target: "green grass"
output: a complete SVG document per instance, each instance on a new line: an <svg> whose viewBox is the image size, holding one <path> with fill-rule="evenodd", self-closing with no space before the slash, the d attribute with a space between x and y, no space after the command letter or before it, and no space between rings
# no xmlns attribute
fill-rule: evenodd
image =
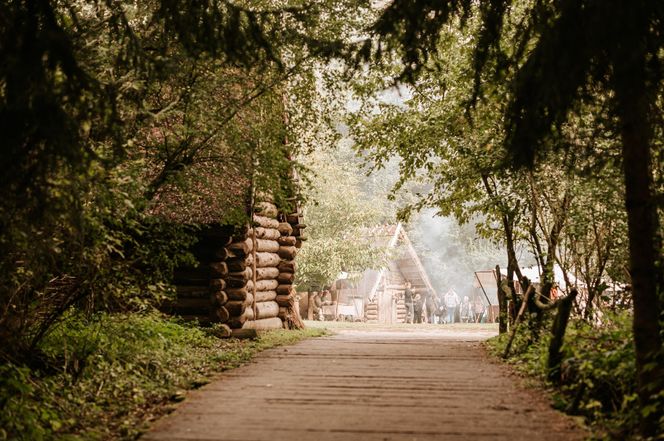
<svg viewBox="0 0 664 441"><path fill-rule="evenodd" d="M88 319L72 314L47 337L41 348L49 369L36 370L10 364L0 364L0 439L35 440L63 439L70 440L134 439L147 428L149 422L171 410L174 403L183 399L187 390L206 384L216 373L245 364L262 350L281 345L294 343L304 338L323 335L325 331L318 329L299 331L272 331L261 334L257 340L218 339L210 332L190 324L152 314L101 315Z"/></svg>

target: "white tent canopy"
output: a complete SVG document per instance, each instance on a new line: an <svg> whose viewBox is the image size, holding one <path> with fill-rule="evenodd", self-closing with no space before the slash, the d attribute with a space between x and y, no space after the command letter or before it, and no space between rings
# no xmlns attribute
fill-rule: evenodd
<svg viewBox="0 0 664 441"><path fill-rule="evenodd" d="M482 289L483 294L488 302L493 305L498 305L497 292L497 287L495 275L495 270L483 270L475 272L474 287ZM541 281L541 272L538 266L527 267L521 268L522 275L528 278L532 283L539 284ZM557 263L554 267L554 277L555 283L564 291L568 290L562 268ZM573 275L569 274L568 277L572 284L578 286L584 286L581 282L576 279ZM501 269L501 275L507 277L507 269Z"/></svg>
<svg viewBox="0 0 664 441"><path fill-rule="evenodd" d="M521 268L522 275L528 278L533 283L541 283L541 272L540 267L536 266ZM567 291L567 286L562 268L558 264L554 264L554 282L563 290ZM573 286L580 286L584 284L579 281L572 274L568 274L568 278ZM505 276L507 275L507 269L501 269L501 274Z"/></svg>

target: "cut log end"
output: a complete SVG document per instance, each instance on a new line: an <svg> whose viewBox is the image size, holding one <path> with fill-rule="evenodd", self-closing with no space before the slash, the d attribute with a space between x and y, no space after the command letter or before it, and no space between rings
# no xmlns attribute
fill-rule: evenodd
<svg viewBox="0 0 664 441"><path fill-rule="evenodd" d="M293 228L290 224L286 222L283 222L278 224L277 228L283 237L284 236L290 236L293 232Z"/></svg>
<svg viewBox="0 0 664 441"><path fill-rule="evenodd" d="M264 330L283 329L284 325L283 321L278 317L274 317L250 321L246 321L243 325L243 330L251 329L254 330Z"/></svg>
<svg viewBox="0 0 664 441"><path fill-rule="evenodd" d="M231 329L231 337L238 339L258 339L258 334L256 329L250 328L241 328L237 329Z"/></svg>

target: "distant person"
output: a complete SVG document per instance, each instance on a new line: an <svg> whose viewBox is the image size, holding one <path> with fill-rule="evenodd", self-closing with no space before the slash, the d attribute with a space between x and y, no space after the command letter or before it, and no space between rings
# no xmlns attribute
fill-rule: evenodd
<svg viewBox="0 0 664 441"><path fill-rule="evenodd" d="M474 303L475 323L483 323L484 315L484 307L483 303L480 299L476 299L478 300Z"/></svg>
<svg viewBox="0 0 664 441"><path fill-rule="evenodd" d="M327 290L323 290L321 294L321 299L322 305L330 305L332 304L332 300L330 291L326 289Z"/></svg>
<svg viewBox="0 0 664 441"><path fill-rule="evenodd" d="M315 318L320 321L324 321L323 307L322 309L323 303L324 292L317 292L314 297L313 299L314 303L314 310Z"/></svg>
<svg viewBox="0 0 664 441"><path fill-rule="evenodd" d="M439 309L437 298L432 292L427 292L425 299L426 312L428 320L428 323L435 323L435 319Z"/></svg>
<svg viewBox="0 0 664 441"><path fill-rule="evenodd" d="M423 296L419 293L415 293L413 297L414 315L414 323L422 323L422 317L424 302Z"/></svg>
<svg viewBox="0 0 664 441"><path fill-rule="evenodd" d="M406 281L405 286L404 295L404 299L406 310L406 323L413 323L413 312L414 307L413 302L413 292L411 288L411 283Z"/></svg>
<svg viewBox="0 0 664 441"><path fill-rule="evenodd" d="M458 295L453 288L446 293L444 298L445 304L447 311L447 316L446 323L454 323L455 319L455 315L460 302L460 300Z"/></svg>
<svg viewBox="0 0 664 441"><path fill-rule="evenodd" d="M441 294L436 297L436 299L438 307L437 313L438 323L440 324L444 324L447 312L447 310L445 304L445 298L444 294Z"/></svg>
<svg viewBox="0 0 664 441"><path fill-rule="evenodd" d="M468 296L464 296L463 300L460 306L460 317L462 322L466 323L473 322L473 307Z"/></svg>

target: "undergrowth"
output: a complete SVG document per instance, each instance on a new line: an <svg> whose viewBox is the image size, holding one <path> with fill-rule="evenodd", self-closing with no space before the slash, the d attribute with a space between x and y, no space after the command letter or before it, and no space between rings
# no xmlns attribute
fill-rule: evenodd
<svg viewBox="0 0 664 441"><path fill-rule="evenodd" d="M637 439L637 428L639 417L635 378L636 374L631 315L626 312L605 317L603 325L593 325L581 320L571 320L568 327L563 348L564 356L561 366L562 380L560 385L546 383L548 370L546 365L549 340L549 333L543 327L541 339L534 339L526 326L522 326L516 336L513 348L507 361L522 373L550 386L554 392L554 406L570 414L582 416L593 430L594 438L612 440ZM502 356L510 334L502 334L486 342L489 352L496 356ZM664 415L659 421L664 432Z"/></svg>
<svg viewBox="0 0 664 441"><path fill-rule="evenodd" d="M41 343L39 367L18 366L10 363L0 364L0 439L33 440L70 440L135 439L145 430L148 422L169 411L173 402L182 400L186 390L204 385L217 372L236 367L249 360L259 351L279 345L292 343L306 337L322 335L324 330L274 331L263 334L256 340L218 339L210 331L173 319L166 319L155 313L147 314L99 315L89 318L72 313Z"/></svg>

